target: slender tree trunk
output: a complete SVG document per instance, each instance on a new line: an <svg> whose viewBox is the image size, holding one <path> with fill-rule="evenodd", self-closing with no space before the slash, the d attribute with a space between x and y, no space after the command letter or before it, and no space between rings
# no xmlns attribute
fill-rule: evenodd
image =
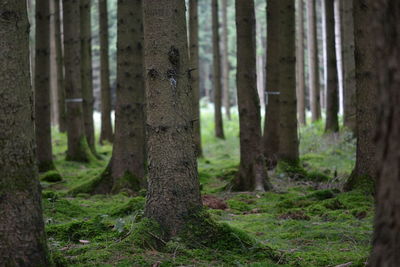
<svg viewBox="0 0 400 267"><path fill-rule="evenodd" d="M354 43L354 30L353 7L353 0L342 0L341 4L343 17L342 24L342 42L343 52L342 56L343 62L344 88L344 125L348 128L354 133L356 133L356 87L355 66Z"/></svg>
<svg viewBox="0 0 400 267"><path fill-rule="evenodd" d="M92 38L91 33L91 0L81 0L81 5L80 9L81 15L81 45L82 43L81 52L82 57L81 62L82 90L83 102L83 113L85 133L89 147L92 153L96 155L95 140L95 131L93 117L93 107L94 103L93 90L92 59L92 46L91 42Z"/></svg>
<svg viewBox="0 0 400 267"><path fill-rule="evenodd" d="M191 73L190 74L190 82L193 93L193 111L194 137L195 151L197 156L202 157L201 135L200 121L200 97L199 74L199 42L198 7L198 0L189 0L189 45Z"/></svg>
<svg viewBox="0 0 400 267"><path fill-rule="evenodd" d="M231 119L231 115L230 108L231 110L230 101L229 78L229 69L228 46L228 21L227 16L228 10L228 5L227 0L222 0L222 61L223 93L223 101L226 113L227 118L230 120Z"/></svg>
<svg viewBox="0 0 400 267"><path fill-rule="evenodd" d="M323 15L324 13L323 19L324 37L323 39L325 43L324 47L325 51L324 53L325 57L324 60L326 71L326 89L327 93L326 100L327 105L326 112L326 119L325 132L338 132L339 130L338 114L339 110L339 103L338 76L337 61L335 45L335 17L334 0L323 0L322 3Z"/></svg>
<svg viewBox="0 0 400 267"><path fill-rule="evenodd" d="M0 194L1 198L0 205L0 261L2 266L50 266L46 243L42 213L40 187L37 178L37 173L35 149L35 139L33 115L33 96L30 84L29 34L27 30L29 26L27 15L26 1L0 1L0 8L0 104Z"/></svg>
<svg viewBox="0 0 400 267"><path fill-rule="evenodd" d="M271 189L271 185L268 181L267 172L265 166L265 159L262 153L261 144L261 123L260 106L257 88L256 63L256 32L254 2L253 0L236 0L236 7L237 48L237 89L239 110L240 128L240 167L232 189L236 191L262 191Z"/></svg>
<svg viewBox="0 0 400 267"><path fill-rule="evenodd" d="M54 8L54 1L50 1L49 5L50 9L50 66L50 94L51 116L51 126L59 126L58 117L59 112L58 109L58 100L57 79L57 65L55 53L56 52L55 45L55 23L54 18L55 20L54 13L55 13Z"/></svg>
<svg viewBox="0 0 400 267"><path fill-rule="evenodd" d="M372 267L395 266L400 266L400 258L398 254L400 250L400 229L399 220L400 212L399 208L400 202L398 195L400 188L400 166L399 162L400 140L400 80L398 79L400 71L400 62L399 58L400 52L400 30L398 26L400 23L400 6L398 0L376 0L368 2L375 5L376 11L373 16L376 35L375 50L376 60L375 69L378 73L379 106L377 132L377 158L378 164L375 225L372 254L368 266Z"/></svg>
<svg viewBox="0 0 400 267"><path fill-rule="evenodd" d="M279 33L278 42L280 46L279 69L281 73L279 84L280 97L279 100L280 110L279 117L280 115L279 142L279 160L294 165L298 164L299 158L299 147L297 123L296 87L296 68L295 45L295 0L279 0L279 5L278 14L280 14L279 22L280 35Z"/></svg>
<svg viewBox="0 0 400 267"><path fill-rule="evenodd" d="M356 85L357 107L357 142L356 165L351 175L344 188L346 190L350 190L365 184L366 181L371 184L375 182L377 166L376 157L376 145L373 140L375 135L377 115L376 117L376 100L378 96L378 92L376 86L376 79L374 72L376 67L374 55L374 43L370 40L376 40L373 28L369 25L375 14L373 6L375 1L371 0L354 0L354 6L355 52L356 57L355 61L356 67Z"/></svg>
<svg viewBox="0 0 400 267"><path fill-rule="evenodd" d="M334 9L335 31L335 44L336 50L338 79L339 101L339 115L343 115L344 106L343 93L343 69L342 46L342 26L341 28L342 20L342 10L341 6L342 6L341 0L334 0Z"/></svg>
<svg viewBox="0 0 400 267"><path fill-rule="evenodd" d="M212 0L212 22L213 44L213 83L214 99L215 115L214 113L215 119L215 133L216 137L221 139L225 139L223 127L223 122L221 109L222 103L222 93L221 64L221 60L219 44L220 44L219 29L218 6L218 0Z"/></svg>
<svg viewBox="0 0 400 267"><path fill-rule="evenodd" d="M65 61L65 84L66 96L67 120L68 145L67 156L67 160L86 162L90 160L91 154L86 139L84 131L84 126L82 106L82 94L81 71L80 67L81 57L80 19L80 0L63 0L64 41Z"/></svg>
<svg viewBox="0 0 400 267"><path fill-rule="evenodd" d="M165 231L167 238L178 234L185 224L185 219L193 212L197 212L202 206L201 202L195 152L193 147L192 134L193 129L191 107L192 100L187 72L189 67L186 20L185 15L185 2L180 0L145 0L144 5L145 66L146 73L145 75L147 103L148 162L149 166L147 202L145 208L145 215L157 221Z"/></svg>
<svg viewBox="0 0 400 267"><path fill-rule="evenodd" d="M101 123L100 144L103 144L103 141L113 142L113 133L111 119L111 93L109 75L109 48L108 19L107 4L107 0L99 0L99 15L100 33L99 31L100 39L100 46L101 84Z"/></svg>
<svg viewBox="0 0 400 267"><path fill-rule="evenodd" d="M297 44L297 100L297 104L298 120L301 125L306 125L305 90L305 85L304 52L304 5L303 0L296 0L297 2L298 21Z"/></svg>
<svg viewBox="0 0 400 267"><path fill-rule="evenodd" d="M309 76L310 98L310 102L312 117L312 123L320 119L321 119L320 93L319 68L318 52L317 31L316 17L315 6L315 0L307 0L307 13L308 21L307 19L308 27L307 34L308 48Z"/></svg>
<svg viewBox="0 0 400 267"><path fill-rule="evenodd" d="M35 63L36 69L34 82L35 86L35 118L36 138L38 165L39 171L43 172L54 169L52 154L51 131L51 117L50 94L50 16L49 1L43 0L38 0L36 4L36 50Z"/></svg>

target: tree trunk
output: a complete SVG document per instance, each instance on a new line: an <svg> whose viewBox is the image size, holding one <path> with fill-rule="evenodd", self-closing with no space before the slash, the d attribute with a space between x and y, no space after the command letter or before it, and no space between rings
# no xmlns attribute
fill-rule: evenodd
<svg viewBox="0 0 400 267"><path fill-rule="evenodd" d="M38 166L40 172L45 172L54 169L52 154L51 131L51 117L50 94L50 16L49 1L43 0L38 0L36 3L36 39L35 44L36 49L35 64L36 68L34 81L35 87L35 118L36 138Z"/></svg>
<svg viewBox="0 0 400 267"><path fill-rule="evenodd" d="M145 76L147 108L148 160L149 165L147 202L145 208L145 216L155 220L160 224L166 234L167 238L178 234L185 224L185 219L193 212L197 212L202 206L199 187L196 158L192 138L193 126L191 122L192 101L188 77L189 65L186 21L185 12L185 2L180 0L145 0L144 5L145 66L146 72Z"/></svg>
<svg viewBox="0 0 400 267"><path fill-rule="evenodd" d="M400 82L398 74L400 73L400 62L399 58L400 52L400 31L398 26L400 23L400 6L398 0L376 0L368 2L375 5L376 11L373 16L376 36L375 49L376 60L375 69L378 73L378 89L380 93L378 102L379 104L377 132L377 162L378 164L375 225L372 254L368 266L372 267L395 266L400 266L400 258L398 254L400 250L400 240L399 209L400 201L398 194L400 187L400 166L399 162L400 140L400 104Z"/></svg>
<svg viewBox="0 0 400 267"><path fill-rule="evenodd" d="M201 133L200 122L201 122L200 113L200 97L199 74L199 42L198 7L198 0L189 0L189 45L191 73L190 74L190 82L193 93L193 111L194 137L195 151L197 156L202 157Z"/></svg>
<svg viewBox="0 0 400 267"><path fill-rule="evenodd" d="M337 59L336 55L335 42L335 17L334 0L323 0L322 3L323 15L324 13L323 19L324 37L323 39L325 43L324 48L325 49L324 53L325 57L324 60L326 71L326 82L325 80L327 96L326 97L327 108L326 109L326 120L325 131L326 133L335 132L339 132L339 124L338 119L339 103L338 80Z"/></svg>
<svg viewBox="0 0 400 267"><path fill-rule="evenodd" d="M373 8L374 0L354 0L354 20L355 46L356 82L357 110L357 142L356 165L350 177L345 186L345 190L350 190L366 183L374 184L376 175L376 144L373 142L375 133L377 116L376 115L376 100L378 96L378 92L376 86L376 79L374 72L376 67L374 55L374 43L370 40L376 40L373 29L370 25L370 20L376 15Z"/></svg>
<svg viewBox="0 0 400 267"><path fill-rule="evenodd" d="M57 77L57 67L56 56L55 29L54 2L56 1L50 1L49 5L50 11L50 68L50 95L51 117L51 126L59 126L58 117L59 112L58 109L58 100Z"/></svg>
<svg viewBox="0 0 400 267"><path fill-rule="evenodd" d="M213 83L214 99L215 115L214 113L215 119L215 133L216 137L221 139L225 139L223 127L223 122L221 108L222 102L222 93L221 64L221 60L219 44L220 44L219 29L218 6L218 0L212 0L212 18L213 52Z"/></svg>
<svg viewBox="0 0 400 267"><path fill-rule="evenodd" d="M354 133L356 133L356 87L355 66L354 43L354 30L353 7L353 0L342 0L341 4L343 17L342 24L342 46L343 52L342 57L343 61L344 89L344 126L350 129Z"/></svg>
<svg viewBox="0 0 400 267"><path fill-rule="evenodd" d="M229 78L229 69L228 46L228 25L227 12L228 14L227 5L228 5L227 0L222 0L222 61L223 93L223 101L226 113L226 115L229 121L231 119L231 115L230 108L231 110L230 101Z"/></svg>
<svg viewBox="0 0 400 267"><path fill-rule="evenodd" d="M67 130L66 112L65 93L64 68L64 63L62 41L62 34L61 32L62 28L62 24L60 16L60 0L55 0L54 4L55 40L55 50L57 66L57 87L58 103L59 109L58 107L59 114L58 112L59 130L61 132L66 132Z"/></svg>
<svg viewBox="0 0 400 267"><path fill-rule="evenodd" d="M280 123L279 134L279 160L294 165L298 164L299 158L299 147L297 123L296 87L296 68L295 45L295 0L279 0L279 8L277 14L280 14L279 24L280 33L278 38L278 42L280 46L279 63L280 78L278 87L280 94L279 102L280 108L279 119Z"/></svg>
<svg viewBox="0 0 400 267"><path fill-rule="evenodd" d="M80 9L81 15L81 45L82 43L81 52L82 57L81 62L82 89L83 103L83 113L84 125L85 133L89 147L92 153L96 155L95 140L95 131L93 117L93 106L94 102L93 91L92 63L92 46L91 42L92 38L91 33L91 0L81 0L81 5Z"/></svg>
<svg viewBox="0 0 400 267"><path fill-rule="evenodd" d="M271 189L271 185L268 181L267 172L265 166L265 159L262 153L261 146L261 123L260 106L257 88L256 63L256 30L254 4L254 0L236 0L236 18L237 40L237 90L239 110L240 134L240 167L232 189L236 191L262 191Z"/></svg>
<svg viewBox="0 0 400 267"><path fill-rule="evenodd" d="M33 96L30 84L29 34L26 1L1 1L0 6L0 102L0 193L1 198L0 205L0 261L2 266L50 266L50 261L47 253L46 240L42 215L40 187L37 178L35 147L35 139L33 115Z"/></svg>
<svg viewBox="0 0 400 267"><path fill-rule="evenodd" d="M308 27L307 33L308 49L309 82L310 92L310 102L312 117L312 123L320 119L321 119L320 93L319 69L318 50L317 34L316 13L315 0L307 0L307 13L308 21L307 19Z"/></svg>
<svg viewBox="0 0 400 267"><path fill-rule="evenodd" d="M109 75L109 47L108 24L107 0L99 0L99 12L100 46L101 84L101 123L100 144L103 144L103 141L113 142L113 133L111 119L111 93Z"/></svg>
<svg viewBox="0 0 400 267"><path fill-rule="evenodd" d="M90 160L91 154L85 137L82 107L82 94L81 71L80 67L81 57L80 21L80 0L63 0L64 41L65 63L65 86L66 96L67 120L68 145L67 160L86 162Z"/></svg>
<svg viewBox="0 0 400 267"><path fill-rule="evenodd" d="M344 104L343 95L343 69L342 46L342 29L341 25L342 21L342 11L341 7L342 5L341 0L334 0L334 9L335 31L335 45L336 49L337 67L339 98L339 115L343 115Z"/></svg>
<svg viewBox="0 0 400 267"><path fill-rule="evenodd" d="M305 90L305 83L304 52L304 5L303 0L296 0L297 2L298 25L297 40L297 82L297 106L298 120L301 125L306 125Z"/></svg>
<svg viewBox="0 0 400 267"><path fill-rule="evenodd" d="M280 65L279 58L280 60L280 49L281 47L278 41L278 38L280 34L279 23L279 17L275 15L279 9L279 0L268 0L267 5L267 43L266 64L266 99L265 118L263 142L263 152L266 159L268 168L271 169L275 167L278 159L279 145L279 93L279 83L281 74L279 69Z"/></svg>

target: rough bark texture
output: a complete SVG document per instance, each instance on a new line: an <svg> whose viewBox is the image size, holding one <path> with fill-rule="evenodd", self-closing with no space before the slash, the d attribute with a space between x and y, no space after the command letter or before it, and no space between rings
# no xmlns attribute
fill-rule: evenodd
<svg viewBox="0 0 400 267"><path fill-rule="evenodd" d="M188 77L189 73L189 67L186 20L185 15L185 2L180 0L145 0L144 5L145 54L145 73L147 109L148 159L149 168L147 200L145 210L145 215L157 221L165 230L167 236L174 236L185 226L185 217L198 210L202 206L200 195L196 158L192 142L192 133L193 129L191 107L192 101Z"/></svg>
<svg viewBox="0 0 400 267"><path fill-rule="evenodd" d="M354 44L354 30L353 7L353 0L342 0L341 4L342 10L342 53L343 65L344 85L343 83L344 91L344 125L355 133L356 133L356 86L355 67Z"/></svg>
<svg viewBox="0 0 400 267"><path fill-rule="evenodd" d="M225 139L223 127L223 122L221 109L222 103L222 90L221 61L220 44L219 27L218 4L218 0L212 0L212 27L213 49L213 79L214 105L215 109L214 113L215 119L215 133L216 137L221 139Z"/></svg>
<svg viewBox="0 0 400 267"><path fill-rule="evenodd" d="M81 11L81 45L82 43L81 52L82 57L81 60L82 92L83 100L83 114L85 133L87 141L92 153L96 155L95 140L95 133L93 117L93 107L94 103L93 90L92 59L91 32L91 0L81 0L80 13Z"/></svg>
<svg viewBox="0 0 400 267"><path fill-rule="evenodd" d="M324 37L323 39L325 43L324 48L325 49L324 53L325 57L324 60L326 72L325 82L327 95L326 96L326 119L325 132L338 132L339 130L338 114L339 110L339 103L338 76L337 61L335 45L335 17L334 0L322 0L323 18L323 27Z"/></svg>
<svg viewBox="0 0 400 267"><path fill-rule="evenodd" d="M225 108L226 115L229 120L231 119L231 114L230 110L231 108L230 101L229 78L229 69L228 46L228 33L227 4L228 6L227 0L222 0L222 62L223 94L223 104Z"/></svg>
<svg viewBox="0 0 400 267"><path fill-rule="evenodd" d="M376 40L373 29L370 25L370 18L374 18L375 14L373 7L375 0L354 0L355 51L356 77L357 115L357 137L356 166L345 186L345 190L351 190L366 182L372 183L375 182L377 161L376 160L376 144L373 142L375 133L377 116L376 115L376 109L377 105L376 101L378 94L375 71L376 65L374 55L374 43L370 40Z"/></svg>
<svg viewBox="0 0 400 267"><path fill-rule="evenodd" d="M375 67L378 73L379 84L378 89L380 93L379 104L377 134L377 153L378 165L375 226L373 242L373 249L369 264L372 267L385 267L400 266L400 258L398 253L400 250L400 229L399 220L400 212L399 208L400 202L398 195L400 188L400 159L399 155L400 147L400 81L399 77L400 71L400 30L398 26L400 23L400 3L396 0L376 0L372 2L376 5L375 21L376 43L375 54L377 58Z"/></svg>
<svg viewBox="0 0 400 267"><path fill-rule="evenodd" d="M67 156L67 160L78 161L89 161L91 154L87 144L84 129L84 125L82 107L82 94L81 71L80 67L81 57L80 21L80 0L63 0L64 42L65 64L65 86L66 96L67 120L68 145Z"/></svg>
<svg viewBox="0 0 400 267"><path fill-rule="evenodd" d="M200 107L199 103L200 99L199 68L199 42L198 7L198 0L189 0L189 35L190 69L192 70L190 74L190 84L192 89L193 95L193 120L194 130L193 134L196 156L201 157L202 155L201 134L200 121L201 123L200 112Z"/></svg>
<svg viewBox="0 0 400 267"><path fill-rule="evenodd" d="M318 53L317 30L316 15L316 11L315 0L307 0L307 19L308 27L307 31L308 51L309 80L310 94L310 102L312 117L312 123L320 119L321 119L320 91L319 66Z"/></svg>
<svg viewBox="0 0 400 267"><path fill-rule="evenodd" d="M280 62L279 70L281 73L279 84L280 97L279 101L280 105L279 149L279 161L283 161L290 164L297 164L299 159L299 147L297 123L296 87L296 69L295 46L295 0L279 0L279 24L280 34L278 38L278 43L281 45L279 62Z"/></svg>
<svg viewBox="0 0 400 267"><path fill-rule="evenodd" d="M253 0L236 0L236 7L237 51L237 91L239 110L240 134L240 164L239 171L233 185L232 189L236 191L263 191L272 188L267 181L267 172L265 166L265 159L262 153L261 144L261 120L259 99L257 89L256 66L256 32L254 2Z"/></svg>
<svg viewBox="0 0 400 267"><path fill-rule="evenodd" d="M100 39L100 52L101 84L101 123L100 144L102 144L105 140L109 142L113 142L113 132L111 118L111 92L109 76L110 76L109 69L109 44L108 23L107 0L99 0L99 15L100 33L99 31Z"/></svg>
<svg viewBox="0 0 400 267"><path fill-rule="evenodd" d="M35 89L35 120L38 167L40 172L43 172L54 169L52 154L51 131L51 117L50 94L50 14L49 1L43 0L38 0L36 3L36 32L35 36L36 42L35 65L36 67L34 83Z"/></svg>
<svg viewBox="0 0 400 267"><path fill-rule="evenodd" d="M303 0L297 0L297 13L298 17L297 30L297 45L296 49L297 53L296 59L297 67L297 106L298 120L301 125L306 125L306 118L305 95L305 78L304 55L304 5Z"/></svg>
<svg viewBox="0 0 400 267"><path fill-rule="evenodd" d="M266 99L265 118L263 142L263 152L266 159L268 168L274 168L278 162L279 142L279 86L280 76L281 74L279 69L280 49L281 47L278 41L280 33L279 17L274 14L278 14L279 2L281 0L268 0L267 5L267 43L266 64Z"/></svg>
<svg viewBox="0 0 400 267"><path fill-rule="evenodd" d="M0 1L0 8L0 132L0 266L50 266L47 250L42 213L40 187L37 177L33 112L33 96L30 84L29 41L29 25L27 15L26 1Z"/></svg>
<svg viewBox="0 0 400 267"><path fill-rule="evenodd" d="M50 1L49 5L50 9L50 94L51 116L51 126L59 126L58 117L59 112L58 109L58 99L57 76L57 65L55 53L55 29L54 12L55 14L54 7L54 1Z"/></svg>

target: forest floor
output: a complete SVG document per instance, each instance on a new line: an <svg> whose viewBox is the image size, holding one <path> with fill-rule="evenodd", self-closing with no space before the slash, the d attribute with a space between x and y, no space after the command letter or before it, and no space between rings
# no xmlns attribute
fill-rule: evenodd
<svg viewBox="0 0 400 267"><path fill-rule="evenodd" d="M224 187L234 176L238 168L239 156L238 122L236 116L230 121L226 120L224 125L227 138L224 142L213 137L212 113L205 113L202 119L202 134L204 157L199 160L199 173L203 196L207 195L212 201L216 198L221 201L221 208L226 204L226 209L209 209L212 218L219 222L227 224L244 232L257 242L264 244L280 253L281 259L272 260L251 252L245 253L227 249L203 248L190 249L178 240L169 241L163 250L159 251L150 247L139 246L134 233L143 213L145 191L141 195L133 198L123 193L114 196L81 194L71 195L71 190L97 176L104 170L111 155L111 145L97 146L98 152L103 159L86 164L65 161L66 135L58 133L53 134L54 151L57 169L64 179L57 182L42 182L45 220L50 249L58 266L247 266L333 266L351 262L351 266L364 266L369 253L374 210L372 195L365 190L344 193L339 189L351 171L355 160L355 142L349 133L344 132L339 135L323 135L323 125L318 123L312 126L304 127L300 130L301 154L301 161L305 171L299 170L300 175L292 175L298 170L288 170L283 166L279 166L277 170L269 173L274 188L273 192L259 193L232 193L224 191Z"/></svg>

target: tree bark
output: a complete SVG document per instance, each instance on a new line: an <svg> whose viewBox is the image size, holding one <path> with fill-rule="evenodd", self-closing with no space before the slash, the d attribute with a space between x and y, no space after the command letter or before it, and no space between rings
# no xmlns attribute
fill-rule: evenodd
<svg viewBox="0 0 400 267"><path fill-rule="evenodd" d="M223 127L223 122L221 109L222 103L222 88L221 63L220 46L219 48L220 42L219 29L218 6L218 0L212 0L212 19L213 57L213 70L214 102L215 112L214 116L215 120L215 136L221 139L225 139Z"/></svg>
<svg viewBox="0 0 400 267"><path fill-rule="evenodd" d="M322 0L323 18L323 27L324 37L323 39L325 43L324 48L325 49L324 54L324 62L326 70L325 85L326 83L326 93L327 91L326 100L327 105L326 112L326 118L325 133L335 133L339 131L339 124L338 119L339 105L338 76L337 61L335 45L335 15L334 0Z"/></svg>
<svg viewBox="0 0 400 267"><path fill-rule="evenodd" d="M109 75L110 77L109 68L109 44L108 23L107 0L99 0L99 11L100 47L101 85L101 123L100 144L103 144L103 141L113 142L113 132L111 120L111 93Z"/></svg>
<svg viewBox="0 0 400 267"><path fill-rule="evenodd" d="M374 183L376 176L376 168L377 164L375 155L376 153L376 144L373 142L375 133L377 116L376 115L376 100L378 96L377 86L374 71L376 67L374 55L374 43L370 40L376 40L373 28L369 25L371 20L375 15L373 8L374 0L354 0L354 7L355 50L356 78L357 115L357 140L356 165L351 175L344 188L346 190L351 190L366 182Z"/></svg>
<svg viewBox="0 0 400 267"><path fill-rule="evenodd" d="M308 27L307 33L308 49L309 82L310 92L310 102L312 117L312 123L320 119L321 119L320 90L319 71L318 49L317 34L316 13L315 0L307 0L307 13L308 21L307 19Z"/></svg>
<svg viewBox="0 0 400 267"><path fill-rule="evenodd" d="M95 140L95 131L93 117L93 107L94 103L93 90L92 59L92 46L91 42L92 38L91 33L91 0L81 0L81 5L80 9L81 15L81 45L82 43L81 52L82 57L81 62L82 90L83 102L83 113L84 125L85 133L89 147L92 153L96 155Z"/></svg>
<svg viewBox="0 0 400 267"><path fill-rule="evenodd" d="M68 145L67 156L67 160L86 162L90 160L91 154L86 139L84 128L82 105L82 94L81 71L80 67L81 57L80 18L80 0L63 0L64 42L65 64L65 86L66 96L67 120Z"/></svg>
<svg viewBox="0 0 400 267"><path fill-rule="evenodd" d="M260 106L257 88L256 63L256 30L254 4L254 0L236 0L236 7L237 50L237 90L239 110L240 134L240 164L239 171L233 185L232 190L239 191L263 191L271 189L265 166L265 159L262 153L261 146L261 123Z"/></svg>
<svg viewBox="0 0 400 267"><path fill-rule="evenodd" d="M57 66L56 57L55 29L55 23L54 19L55 19L54 13L55 13L54 9L55 1L50 1L49 5L50 11L50 68L50 95L51 117L51 126L59 126L58 117L59 112L58 109L58 99L57 76Z"/></svg>
<svg viewBox="0 0 400 267"><path fill-rule="evenodd" d="M395 266L400 266L400 259L398 252L400 249L400 240L399 209L400 201L398 194L400 187L400 167L399 162L400 140L400 82L399 78L400 68L400 30L398 26L400 23L400 6L398 1L394 0L378 0L369 2L374 5L375 10L373 18L376 37L374 40L375 48L376 63L374 66L377 73L379 82L378 89L380 93L378 103L379 103L377 131L376 137L378 171L377 176L376 209L374 233L372 254L368 266L374 267Z"/></svg>
<svg viewBox="0 0 400 267"><path fill-rule="evenodd" d="M185 2L180 0L147 0L143 2L144 6L145 74L147 110L148 158L149 165L147 202L145 208L145 216L157 221L165 231L167 238L178 234L185 224L185 220L192 212L196 212L202 207L199 186L196 158L192 138L193 126L191 122L192 117L191 106L192 101L188 77L189 67L187 33L185 11Z"/></svg>
<svg viewBox="0 0 400 267"><path fill-rule="evenodd" d="M297 2L298 25L297 40L297 82L297 106L298 120L301 125L306 125L305 90L305 83L304 52L304 5L303 0L296 0Z"/></svg>
<svg viewBox="0 0 400 267"><path fill-rule="evenodd" d="M230 110L231 108L230 101L229 78L229 69L228 46L228 25L227 12L228 14L227 5L228 5L227 0L222 0L222 62L223 94L223 101L227 118L231 121L231 114Z"/></svg>
<svg viewBox="0 0 400 267"><path fill-rule="evenodd" d="M38 0L36 3L36 49L35 64L36 68L34 81L35 87L35 117L36 139L37 151L38 167L40 172L45 172L54 169L52 154L51 131L51 117L50 94L50 14L49 1L43 0Z"/></svg>
<svg viewBox="0 0 400 267"><path fill-rule="evenodd" d="M40 187L37 178L37 173L35 149L35 139L33 113L33 98L30 77L29 40L29 24L27 16L27 7L25 1L1 1L0 6L0 123L0 226L0 262L4 266L50 266L50 261L48 257L42 212Z"/></svg>

